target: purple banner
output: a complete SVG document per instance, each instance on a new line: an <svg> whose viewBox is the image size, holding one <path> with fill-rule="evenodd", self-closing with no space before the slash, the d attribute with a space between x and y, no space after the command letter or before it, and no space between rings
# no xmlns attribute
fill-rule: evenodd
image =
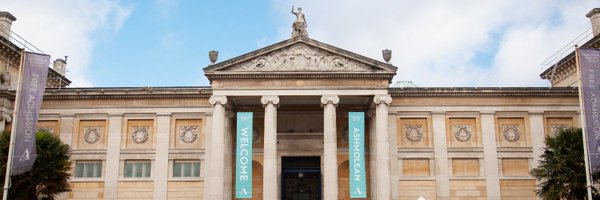
<svg viewBox="0 0 600 200"><path fill-rule="evenodd" d="M18 102L17 115L15 121L15 142L11 172L11 175L17 175L29 171L33 165L36 159L36 137L38 114L44 94L48 71L50 56L48 55L33 53L29 52L25 52L24 62L22 70L21 84L18 89L18 95L15 102Z"/></svg>
<svg viewBox="0 0 600 200"><path fill-rule="evenodd" d="M585 129L587 138L588 153L591 172L593 174L600 171L600 94L600 49L593 49L581 48L578 50L579 54L579 63L581 71L581 94L585 124L586 125Z"/></svg>

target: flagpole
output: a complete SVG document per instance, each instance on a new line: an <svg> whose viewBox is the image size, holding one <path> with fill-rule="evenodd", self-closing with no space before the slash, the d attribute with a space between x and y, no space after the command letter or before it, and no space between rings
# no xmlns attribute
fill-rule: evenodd
<svg viewBox="0 0 600 200"><path fill-rule="evenodd" d="M588 200L592 200L592 183L590 171L590 162L588 154L588 150L587 127L585 115L585 111L583 103L582 86L582 76L580 67L579 54L579 49L577 45L575 45L575 54L576 66L578 78L578 86L580 111L580 116L582 127L582 131L584 142L584 156L586 176L586 185Z"/></svg>
<svg viewBox="0 0 600 200"><path fill-rule="evenodd" d="M20 103L19 104L20 96L20 92L19 88L22 83L22 75L24 72L23 68L24 66L25 57L26 53L25 54L25 49L21 49L21 60L19 68L18 79L18 84L16 88L15 101L15 106L13 110L13 119L11 129L10 143L5 175L5 180L3 192L3 200L7 200L8 195L8 191L10 187L10 174L11 174L14 150L16 134L16 129L17 113Z"/></svg>

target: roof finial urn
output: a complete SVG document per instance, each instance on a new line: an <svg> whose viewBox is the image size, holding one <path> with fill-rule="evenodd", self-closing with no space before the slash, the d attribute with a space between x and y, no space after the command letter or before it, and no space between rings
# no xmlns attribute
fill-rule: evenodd
<svg viewBox="0 0 600 200"><path fill-rule="evenodd" d="M217 61L218 57L218 51L212 50L213 51L209 51L209 59L212 64L213 64Z"/></svg>
<svg viewBox="0 0 600 200"><path fill-rule="evenodd" d="M383 51L382 49L383 58L386 63L389 63L390 59L391 61L392 51L388 49L384 49Z"/></svg>

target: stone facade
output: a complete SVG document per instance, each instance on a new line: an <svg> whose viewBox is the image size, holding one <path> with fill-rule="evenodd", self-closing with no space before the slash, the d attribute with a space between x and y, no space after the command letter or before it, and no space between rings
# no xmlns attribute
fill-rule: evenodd
<svg viewBox="0 0 600 200"><path fill-rule="evenodd" d="M390 64L369 58L305 37L295 37L207 67L203 71L212 84L208 87L75 88L47 88L40 114L39 128L52 131L72 147L72 191L62 195L61 199L234 199L235 177L235 112L253 112L253 199L281 199L285 192L306 186L313 191L293 195L318 195L324 199L349 199L349 170L348 112L358 111L366 114L365 128L366 176L368 199L487 199L534 199L535 179L527 172L538 165L544 138L565 127L580 126L578 89L570 87L573 80L570 57L557 68L542 74L543 78L558 76L552 82L556 88L390 88L390 82L398 69ZM14 92L11 85L0 90L2 118L0 129L10 127ZM9 60L18 60L20 54L5 40L0 49L0 65ZM301 179L283 179L290 175L299 178L315 178L309 185L293 184ZM10 66L16 68L19 62L10 62ZM589 45L596 45L597 37Z"/></svg>

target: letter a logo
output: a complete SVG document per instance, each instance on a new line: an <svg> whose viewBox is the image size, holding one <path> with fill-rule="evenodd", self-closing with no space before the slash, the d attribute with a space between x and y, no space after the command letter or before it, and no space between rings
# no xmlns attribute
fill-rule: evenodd
<svg viewBox="0 0 600 200"><path fill-rule="evenodd" d="M359 187L357 187L356 190L356 194L358 195L362 195L362 192L361 192Z"/></svg>
<svg viewBox="0 0 600 200"><path fill-rule="evenodd" d="M32 159L30 157L29 149L26 148L23 154L20 156L19 161L23 162L24 161Z"/></svg>

